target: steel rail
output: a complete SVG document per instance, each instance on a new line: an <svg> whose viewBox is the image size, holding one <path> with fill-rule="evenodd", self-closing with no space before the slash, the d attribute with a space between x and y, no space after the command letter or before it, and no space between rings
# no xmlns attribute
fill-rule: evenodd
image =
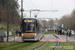
<svg viewBox="0 0 75 50"><path fill-rule="evenodd" d="M55 50L59 47L59 42L56 38L57 44L55 47L55 48L52 49ZM55 37L59 39L56 35L52 35Z"/></svg>
<svg viewBox="0 0 75 50"><path fill-rule="evenodd" d="M38 50L36 49L40 48L48 43L48 38L47 41L41 45L33 49L34 50Z"/></svg>

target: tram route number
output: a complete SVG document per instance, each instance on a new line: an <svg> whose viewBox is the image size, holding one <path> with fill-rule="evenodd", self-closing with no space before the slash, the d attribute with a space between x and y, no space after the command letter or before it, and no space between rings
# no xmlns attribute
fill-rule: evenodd
<svg viewBox="0 0 75 50"><path fill-rule="evenodd" d="M27 22L32 22L32 20L27 20Z"/></svg>
<svg viewBox="0 0 75 50"><path fill-rule="evenodd" d="M24 22L35 22L35 20L24 20Z"/></svg>

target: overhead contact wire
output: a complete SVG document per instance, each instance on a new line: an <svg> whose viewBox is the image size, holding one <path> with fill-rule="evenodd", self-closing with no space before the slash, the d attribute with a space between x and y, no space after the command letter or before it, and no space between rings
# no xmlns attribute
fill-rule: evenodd
<svg viewBox="0 0 75 50"><path fill-rule="evenodd" d="M36 8L36 7L31 0L30 1L35 8Z"/></svg>

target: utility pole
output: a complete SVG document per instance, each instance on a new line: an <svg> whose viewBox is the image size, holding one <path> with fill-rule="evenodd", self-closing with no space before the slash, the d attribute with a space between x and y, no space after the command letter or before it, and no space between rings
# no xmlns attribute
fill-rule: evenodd
<svg viewBox="0 0 75 50"><path fill-rule="evenodd" d="M24 12L23 7L23 0L21 0L21 22L23 18L23 10Z"/></svg>
<svg viewBox="0 0 75 50"><path fill-rule="evenodd" d="M9 31L9 0L7 0L7 41L8 43Z"/></svg>

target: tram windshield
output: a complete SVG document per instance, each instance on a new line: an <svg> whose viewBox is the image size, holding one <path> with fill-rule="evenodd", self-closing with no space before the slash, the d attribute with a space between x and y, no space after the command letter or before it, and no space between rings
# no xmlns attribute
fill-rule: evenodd
<svg viewBox="0 0 75 50"><path fill-rule="evenodd" d="M31 23L27 23L23 25L23 32L35 32L35 24Z"/></svg>

